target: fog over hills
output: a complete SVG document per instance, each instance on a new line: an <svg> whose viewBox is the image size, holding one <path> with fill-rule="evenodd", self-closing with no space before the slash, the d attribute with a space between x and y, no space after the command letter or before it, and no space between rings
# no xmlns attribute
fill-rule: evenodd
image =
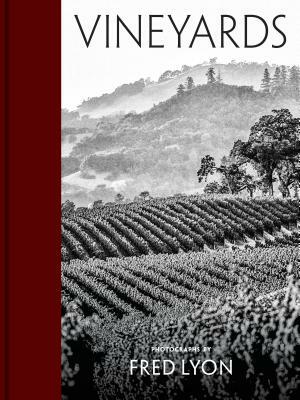
<svg viewBox="0 0 300 400"><path fill-rule="evenodd" d="M221 80L213 84L205 83L208 67L203 65L192 68L184 67L184 71L168 71L162 75L159 82L140 81L135 85L123 85L112 94L103 96L84 103L78 112L63 110L62 117L62 200L70 199L78 205L86 205L97 199L112 201L118 192L127 198L132 199L142 191L149 191L152 196L166 196L178 193L193 193L203 191L196 178L202 156L210 154L218 160L228 153L237 139L248 139L251 126L263 115L270 114L273 109L287 108L296 116L300 116L299 101L287 92L279 94L267 93L254 89L258 89L266 64L232 63L227 65L213 65L217 75L220 71ZM185 85L188 76L194 77L194 86L188 90ZM185 84L182 94L177 92L179 84ZM273 77L273 67L267 67ZM158 98L168 97L159 102ZM201 76L202 84L198 84ZM234 85L228 83L234 81Z"/></svg>
<svg viewBox="0 0 300 400"><path fill-rule="evenodd" d="M87 114L93 117L99 117L113 113L124 112L126 113L131 111L142 112L150 108L154 105L171 97L176 91L177 86L185 80L189 75L193 78L196 84L202 84L206 83L206 75L207 69L212 65L215 69L216 73L220 73L224 82L231 85L247 85L252 86L258 90L260 85L264 69L267 67L272 75L276 66L272 66L267 63L261 64L255 62L251 63L241 62L232 62L228 64L219 64L212 60L210 64L206 62L192 67L183 65L181 70L170 71L165 71L156 82L143 78L135 82L125 84L119 87L112 93L99 96L87 99L78 106L78 111L82 114Z"/></svg>

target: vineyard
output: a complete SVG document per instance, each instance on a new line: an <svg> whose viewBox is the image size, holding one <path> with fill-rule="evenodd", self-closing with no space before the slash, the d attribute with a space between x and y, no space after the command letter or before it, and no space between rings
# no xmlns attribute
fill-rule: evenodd
<svg viewBox="0 0 300 400"><path fill-rule="evenodd" d="M299 351L300 297L300 214L298 201L281 199L246 199L230 197L204 198L197 196L181 196L123 204L105 205L98 209L80 208L62 215L62 380L64 400L77 400L78 393L82 393L81 397L98 400L132 399L132 393L143 400L226 399L245 399L256 398L267 400L296 399L300 389L300 380L294 355ZM176 346L210 346L212 359L232 359L236 369L243 372L220 380L217 376L202 376L193 377L177 374L176 379L171 376L128 376L130 359L164 360L169 358L179 365L181 358L197 361L197 353L151 353L152 346L165 345Z"/></svg>
<svg viewBox="0 0 300 400"><path fill-rule="evenodd" d="M214 298L213 304L200 306L197 310L182 316L167 315L146 316L140 319L131 314L121 319L106 318L84 317L74 305L69 304L62 320L63 346L62 378L64 399L77 399L80 392L83 398L103 400L128 399L184 400L201 399L228 400L232 399L243 400L255 399L268 400L297 399L300 391L299 367L299 338L300 314L299 251L294 246L294 250L287 248L288 255L284 257L285 249L278 249L276 258L270 250L253 250L258 260L259 267L256 273L263 280L263 266L270 271L270 277L285 287L275 299L271 295L259 296L252 289L254 285L244 287L226 298ZM166 375L142 375L137 372L132 376L128 373L131 359L160 363L165 359L172 360L178 370L183 359L187 361L186 374ZM220 377L219 374L208 376L201 374L194 376L189 360L196 364L198 359L206 359L232 361L233 374ZM159 352L150 350L158 346L181 347L188 350L176 352ZM282 271L284 264L289 263L289 273L294 272L294 279L290 274L284 284L282 276L287 274ZM240 260L249 258L247 252L241 251L237 258ZM226 257L222 254L220 260L225 261ZM199 353L194 351L195 346L200 349ZM209 353L202 350L209 346ZM282 256L283 266L280 261Z"/></svg>
<svg viewBox="0 0 300 400"><path fill-rule="evenodd" d="M223 298L234 293L242 280L247 279L247 285L256 296L281 290L285 285L288 265L294 264L294 273L296 277L300 277L300 258L299 249L294 246L281 247L248 249L231 252L220 250L212 253L194 252L169 255L156 255L139 257L113 258L106 261L98 260L91 260L87 261L77 260L62 264L62 306L65 311L70 302L76 298L80 299L85 315L97 314L103 318L120 318L127 315L148 316L163 314L170 311L184 313L195 309L204 304L209 304L210 299Z"/></svg>
<svg viewBox="0 0 300 400"><path fill-rule="evenodd" d="M300 214L298 200L270 199L212 198L205 199L198 196L181 196L124 204L116 204L93 210L86 208L81 208L73 212L62 216L62 261L67 262L73 259L87 260L91 258L104 259L116 257L128 257L159 254L174 254L184 252L218 249L224 247L229 249L262 246L300 244L299 224Z"/></svg>

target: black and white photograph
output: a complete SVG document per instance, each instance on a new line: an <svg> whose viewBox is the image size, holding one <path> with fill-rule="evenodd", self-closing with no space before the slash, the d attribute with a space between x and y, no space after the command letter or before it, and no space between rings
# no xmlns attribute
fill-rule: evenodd
<svg viewBox="0 0 300 400"><path fill-rule="evenodd" d="M115 0L62 0L61 187L61 378L62 400L253 400L295 400L300 398L300 24L300 3L296 0L287 2L256 0L247 2L212 0L161 1Z"/></svg>

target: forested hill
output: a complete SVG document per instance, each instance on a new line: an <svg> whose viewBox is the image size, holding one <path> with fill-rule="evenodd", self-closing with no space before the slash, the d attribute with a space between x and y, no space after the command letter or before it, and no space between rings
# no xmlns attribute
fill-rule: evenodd
<svg viewBox="0 0 300 400"><path fill-rule="evenodd" d="M97 133L91 137L76 145L73 150L72 155L81 158L99 151L106 151L115 149L116 147L125 149L128 154L131 150L144 149L149 153L152 149L156 151L167 149L169 155L189 155L190 146L200 154L211 150L216 156L224 154L232 145L234 140L241 138L245 139L249 134L250 127L256 122L259 117L265 113L270 113L273 108L288 108L294 114L299 114L300 106L299 101L286 97L277 97L259 92L248 86L235 86L216 83L197 86L191 90L187 90L180 94L175 94L167 100L142 113L129 113L118 118L103 117L99 120ZM144 168L147 168L147 161L143 159ZM160 158L158 154L155 158Z"/></svg>
<svg viewBox="0 0 300 400"><path fill-rule="evenodd" d="M69 156L62 159L63 189L63 200L70 199L81 205L86 205L99 197L106 201L113 200L116 193L120 192L131 199L145 189L155 196L171 195L180 192L193 193L200 188L196 173L199 168L201 157L209 153L218 160L229 152L235 140L248 138L251 126L263 115L271 113L272 109L288 108L295 117L300 115L299 101L289 97L277 96L256 91L250 87L244 86L240 87L219 83L198 86L180 93L173 93L172 97L142 113L131 113L124 115L103 117L99 119L96 131L75 144ZM101 184L101 190L95 190Z"/></svg>
<svg viewBox="0 0 300 400"><path fill-rule="evenodd" d="M157 81L151 81L149 78L145 79L142 78L134 82L124 84L116 88L113 92L86 99L78 106L78 110L81 115L86 114L95 117L99 117L114 113L135 111L140 112L150 109L153 105L170 98L176 90L177 86L189 76L193 78L196 85L203 84L207 81L206 74L209 67L213 66L217 74L220 74L224 82L231 85L247 85L252 86L258 91L265 68L267 68L272 76L276 66L265 63L260 64L255 62L237 62L233 61L227 64L216 63L214 59L210 62L206 62L193 66L184 65L180 70L168 70L162 73ZM101 86L98 91L101 93Z"/></svg>

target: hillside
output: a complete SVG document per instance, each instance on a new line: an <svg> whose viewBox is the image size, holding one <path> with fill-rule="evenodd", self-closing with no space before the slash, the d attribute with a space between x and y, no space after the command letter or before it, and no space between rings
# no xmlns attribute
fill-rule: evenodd
<svg viewBox="0 0 300 400"><path fill-rule="evenodd" d="M288 108L296 116L300 114L299 101L286 97L274 96L258 92L247 86L235 86L223 84L204 84L185 92L179 96L174 89L172 97L141 113L132 113L111 117L104 117L98 120L97 132L76 143L69 155L81 161L81 171L72 170L74 174L63 178L63 200L70 199L81 205L86 205L96 199L101 198L105 201L111 201L117 192L121 192L127 197L132 198L144 190L148 190L153 196L163 196L178 193L194 193L201 188L197 181L196 171L199 167L200 159L206 154L211 154L218 160L229 151L235 140L248 138L250 128L262 115L270 113L272 109ZM67 171L69 167L64 167L64 163L71 164L67 157L63 162L63 171ZM74 158L70 161L74 166Z"/></svg>
<svg viewBox="0 0 300 400"><path fill-rule="evenodd" d="M214 249L226 247L230 249L234 246L239 247L273 244L300 244L299 220L300 216L298 201L268 200L246 200L236 198L212 199L204 199L198 196L187 196L148 200L143 202L120 205L107 206L94 210L82 208L77 211L62 216L62 260L67 261L77 258L86 260L91 257L103 259L110 257L121 257L147 255L162 253L166 254Z"/></svg>
<svg viewBox="0 0 300 400"><path fill-rule="evenodd" d="M272 75L276 66L272 66L267 63L261 64L256 63L236 62L232 61L230 64L211 63L205 62L192 67L184 66L179 70L171 71L165 71L156 82L145 79L141 79L135 82L125 84L117 88L114 92L104 94L98 97L89 98L81 103L77 109L81 115L87 114L94 118L115 113L123 112L127 113L132 111L141 112L151 108L153 105L166 100L172 96L176 91L177 86L184 81L188 76L192 77L197 85L206 83L206 73L208 68L213 65L216 71L220 73L224 82L230 85L245 85L252 86L258 91L264 71L267 67Z"/></svg>
<svg viewBox="0 0 300 400"><path fill-rule="evenodd" d="M62 309L62 392L67 399L78 399L78 392L99 400L131 398L133 393L144 400L155 398L160 400L205 399L281 399L273 393L290 393L286 398L296 399L300 382L295 355L299 346L300 289L299 285L300 263L299 201L272 199L245 199L230 197L203 198L197 195L170 198L152 199L138 203L106 205L94 210L81 207L74 211L62 212L62 227L61 303ZM241 374L227 374L225 379L220 380L220 374L201 374L201 368L195 369L188 365L191 359L196 366L203 360L222 360L236 371L245 371L245 378L241 386ZM130 374L131 361L146 360L150 370L152 362L160 369L166 359L174 366L172 374L142 375L137 370ZM180 368L184 368L185 374L180 374ZM290 378L294 384L289 386Z"/></svg>
<svg viewBox="0 0 300 400"><path fill-rule="evenodd" d="M284 288L286 283L286 270L289 263L297 261L299 254L296 247L289 246L269 249L241 250L234 252L219 251L215 254L203 253L193 253L164 256L160 255L145 256L139 259L134 258L118 259L108 261L92 260L85 262L74 260L69 264L62 263L62 305L64 310L75 297L83 299L83 310L87 316L95 312L103 318L112 317L122 318L123 316L138 314L140 318L144 315L155 315L173 311L179 311L183 314L203 305L210 303L210 299L231 294L237 289L241 275L249 277L249 283L252 293L259 295L270 293ZM272 267L266 269L266 259ZM233 265L241 265L234 270Z"/></svg>

